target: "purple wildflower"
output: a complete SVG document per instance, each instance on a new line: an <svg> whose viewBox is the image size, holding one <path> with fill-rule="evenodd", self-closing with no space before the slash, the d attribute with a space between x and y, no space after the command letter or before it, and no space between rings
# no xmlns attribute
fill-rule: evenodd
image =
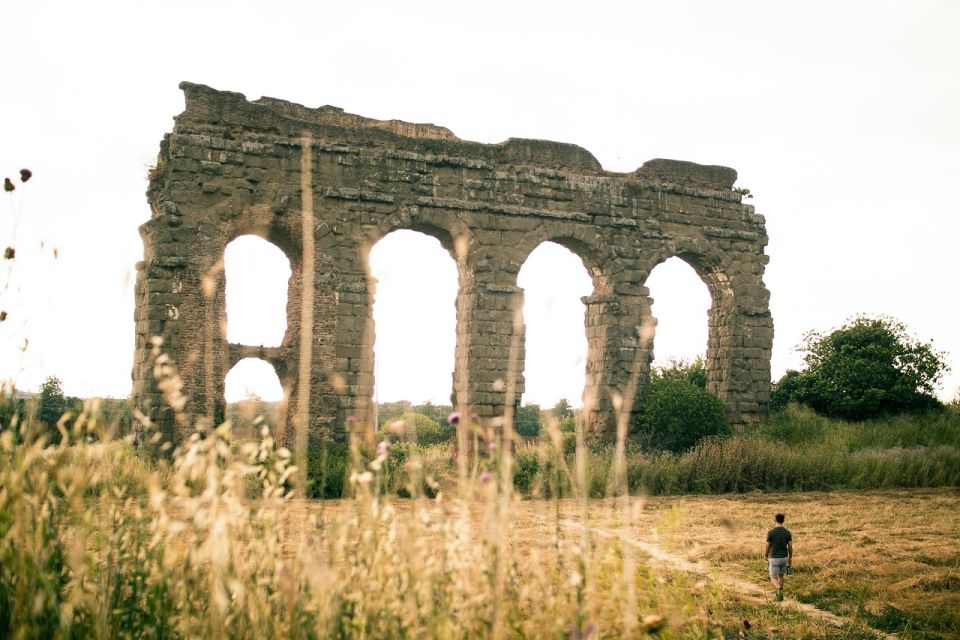
<svg viewBox="0 0 960 640"><path fill-rule="evenodd" d="M460 420L460 413L455 411L450 413L447 419L448 423L452 425L457 425Z"/></svg>

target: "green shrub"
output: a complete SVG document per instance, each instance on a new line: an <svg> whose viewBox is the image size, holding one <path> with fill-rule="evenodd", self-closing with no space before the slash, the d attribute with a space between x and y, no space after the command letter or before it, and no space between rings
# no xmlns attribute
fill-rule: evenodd
<svg viewBox="0 0 960 640"><path fill-rule="evenodd" d="M859 316L829 333L808 332L800 346L808 369L802 372L789 371L773 386L770 406L783 409L790 401L806 404L823 415L851 420L861 420L905 412L925 412L942 406L933 394L944 374L949 370L943 354L934 350L931 344L918 341L908 334L905 325L887 316L875 317Z"/></svg>
<svg viewBox="0 0 960 640"><path fill-rule="evenodd" d="M638 426L639 435L643 444L650 448L678 452L688 449L706 437L731 434L730 428L726 420L724 406L717 397L681 376L672 375L664 376L654 374L645 398Z"/></svg>
<svg viewBox="0 0 960 640"><path fill-rule="evenodd" d="M349 449L346 443L330 443L324 446L311 448L308 452L307 497L312 498L339 498L345 496L346 484L351 462Z"/></svg>
<svg viewBox="0 0 960 640"><path fill-rule="evenodd" d="M451 461L449 445L444 443L436 444L422 448L414 443L404 442L391 445L380 475L380 492L385 495L396 495L403 498L408 498L414 495L424 495L431 498L435 497L437 484L435 480L444 476L444 467L449 466Z"/></svg>
<svg viewBox="0 0 960 640"><path fill-rule="evenodd" d="M691 361L687 361L683 359L671 359L667 365L657 368L654 374L657 377L664 379L684 380L702 389L706 389L708 379L705 361L700 356Z"/></svg>
<svg viewBox="0 0 960 640"><path fill-rule="evenodd" d="M405 424L405 430L404 434L391 433L390 428L392 421L383 425L378 432L378 440L390 439L395 442L399 440L416 442L419 446L426 446L450 440L454 433L454 429L445 421L441 424L425 415L414 412L406 412L397 418Z"/></svg>
<svg viewBox="0 0 960 640"><path fill-rule="evenodd" d="M528 403L518 408L514 421L514 427L517 434L526 437L533 437L539 435L540 431L540 417L541 409L538 404Z"/></svg>

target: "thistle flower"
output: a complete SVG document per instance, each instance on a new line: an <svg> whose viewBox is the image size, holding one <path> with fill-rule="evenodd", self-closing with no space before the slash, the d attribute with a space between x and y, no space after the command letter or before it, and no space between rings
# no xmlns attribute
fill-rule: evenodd
<svg viewBox="0 0 960 640"><path fill-rule="evenodd" d="M4 178L4 189L6 192L10 192L14 191L16 187L14 185L9 178Z"/></svg>
<svg viewBox="0 0 960 640"><path fill-rule="evenodd" d="M491 472L487 471L484 471L479 474L479 480L482 482L488 482L492 480L493 476Z"/></svg>
<svg viewBox="0 0 960 640"><path fill-rule="evenodd" d="M460 412L455 411L450 413L447 419L448 423L452 425L457 425L460 421Z"/></svg>
<svg viewBox="0 0 960 640"><path fill-rule="evenodd" d="M32 176L32 172L28 169L24 168L19 170L21 182L26 183Z"/></svg>

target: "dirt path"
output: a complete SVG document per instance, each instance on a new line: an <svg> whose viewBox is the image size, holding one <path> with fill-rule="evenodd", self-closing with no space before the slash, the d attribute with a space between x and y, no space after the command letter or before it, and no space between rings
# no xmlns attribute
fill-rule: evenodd
<svg viewBox="0 0 960 640"><path fill-rule="evenodd" d="M715 567L707 562L693 562L663 549L655 544L639 539L630 539L625 542L658 562L678 570L699 575L717 575L716 579L725 587L733 590L751 600L769 601L769 597L765 589L752 583L732 576L716 573ZM816 607L810 604L800 602L792 598L784 597L783 605L795 608L811 618L826 622L840 628L853 621ZM618 539L622 536L615 531L593 527L589 530L593 534L606 539ZM581 523L568 519L559 521L561 525L570 529L583 530ZM897 636L872 629L877 634L890 640L896 640Z"/></svg>

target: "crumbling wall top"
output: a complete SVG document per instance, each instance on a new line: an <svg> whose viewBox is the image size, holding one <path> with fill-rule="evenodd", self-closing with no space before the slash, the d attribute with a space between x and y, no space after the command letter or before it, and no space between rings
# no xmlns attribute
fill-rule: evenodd
<svg viewBox="0 0 960 640"><path fill-rule="evenodd" d="M634 172L635 176L655 181L676 184L682 186L707 187L727 190L732 189L737 179L737 170L728 167L715 165L703 165L691 162L666 159L654 159L646 162Z"/></svg>
<svg viewBox="0 0 960 640"><path fill-rule="evenodd" d="M737 171L728 167L665 159L651 159L631 174L605 171L599 161L587 150L575 144L534 139L512 138L500 143L490 144L461 140L449 128L427 123L412 123L400 120L381 120L355 115L333 106L314 108L270 97L250 101L241 93L218 90L205 85L184 81L179 84L185 95L186 109L176 120L204 125L234 126L250 131L297 138L304 129L311 129L322 138L324 130L336 133L336 139L413 150L431 155L453 157L465 157L500 165L530 165L594 175L620 176L629 175L644 182L671 186L684 190L700 190L731 191L737 178Z"/></svg>

